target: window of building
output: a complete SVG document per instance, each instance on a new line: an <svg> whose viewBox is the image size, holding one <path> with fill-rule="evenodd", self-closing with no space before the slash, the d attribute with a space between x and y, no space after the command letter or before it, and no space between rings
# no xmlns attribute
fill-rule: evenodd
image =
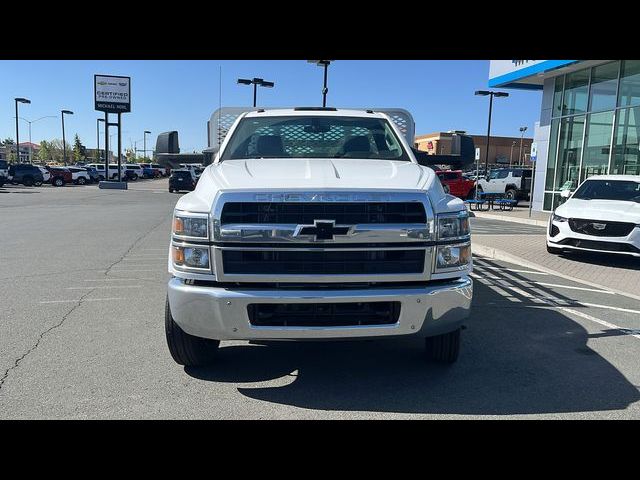
<svg viewBox="0 0 640 480"><path fill-rule="evenodd" d="M556 163L556 158L558 133L560 121L559 119L554 119L551 123L551 129L549 145L546 174L545 187L546 190L553 190L555 169Z"/></svg>
<svg viewBox="0 0 640 480"><path fill-rule="evenodd" d="M557 160L557 168L555 186L554 190L559 190L568 181L572 181L572 189L577 187L582 149L582 144L584 129L585 115L563 118L560 127L560 135Z"/></svg>
<svg viewBox="0 0 640 480"><path fill-rule="evenodd" d="M615 108L619 68L620 68L620 62L612 62L604 65L593 67L591 77L591 83L589 99L589 111L609 110Z"/></svg>
<svg viewBox="0 0 640 480"><path fill-rule="evenodd" d="M611 174L621 174L640 175L640 152L639 148L640 130L640 107L632 107L618 110L614 136Z"/></svg>
<svg viewBox="0 0 640 480"><path fill-rule="evenodd" d="M563 105L563 115L570 115L584 113L587 109L589 78L589 69L584 69L566 75L565 82Z"/></svg>
<svg viewBox="0 0 640 480"><path fill-rule="evenodd" d="M622 64L618 104L620 106L629 106L640 105L640 60L625 60Z"/></svg>
<svg viewBox="0 0 640 480"><path fill-rule="evenodd" d="M555 83L553 101L552 116L554 117L562 115L562 99L564 83L564 75L563 75L556 78Z"/></svg>
<svg viewBox="0 0 640 480"><path fill-rule="evenodd" d="M580 178L580 182L593 175L607 174L609 161L611 137L613 122L613 110L608 112L596 113L588 115L587 120L587 130L585 136L585 141Z"/></svg>

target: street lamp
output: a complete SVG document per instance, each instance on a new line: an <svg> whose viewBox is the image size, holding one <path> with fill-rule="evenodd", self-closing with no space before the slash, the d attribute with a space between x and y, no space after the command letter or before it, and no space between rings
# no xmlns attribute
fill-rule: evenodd
<svg viewBox="0 0 640 480"><path fill-rule="evenodd" d="M323 107L326 107L326 96L328 92L327 82L328 76L328 67L332 60L308 60L308 63L312 63L324 68L324 80L322 93L323 95Z"/></svg>
<svg viewBox="0 0 640 480"><path fill-rule="evenodd" d="M147 158L146 155L146 135L152 133L149 131L145 130L143 134L143 144L145 160Z"/></svg>
<svg viewBox="0 0 640 480"><path fill-rule="evenodd" d="M32 145L31 130L31 124L43 119L48 118L58 118L54 116L44 116L32 121L29 120L23 117L19 117L21 119L29 124L29 163L32 163L32 150L31 143Z"/></svg>
<svg viewBox="0 0 640 480"><path fill-rule="evenodd" d="M522 155L523 139L524 133L527 129L527 127L525 125L524 127L520 127L519 131L521 132L520 150L518 162L522 165L523 163Z"/></svg>
<svg viewBox="0 0 640 480"><path fill-rule="evenodd" d="M100 152L100 131L99 126L100 122L104 123L106 121L102 118L97 118L96 127L97 125L97 145L96 162L99 162L101 157Z"/></svg>
<svg viewBox="0 0 640 480"><path fill-rule="evenodd" d="M253 107L256 107L257 93L257 86L260 86L268 88L274 88L274 82L266 81L261 78L254 78L252 79L237 79L237 83L247 85L253 85Z"/></svg>
<svg viewBox="0 0 640 480"><path fill-rule="evenodd" d="M489 153L490 135L491 121L493 97L507 97L510 95L506 92L487 91L480 90L475 92L475 95L480 96L490 96L489 114L488 119L487 140L485 160L485 175L488 175L488 165Z"/></svg>
<svg viewBox="0 0 640 480"><path fill-rule="evenodd" d="M30 104L32 102L28 99L19 97L14 99L15 101L16 123L16 163L20 163L19 140L19 122L18 103Z"/></svg>
<svg viewBox="0 0 640 480"><path fill-rule="evenodd" d="M510 151L510 168L512 164L512 157L513 149L516 144L516 143L515 139L512 143Z"/></svg>
<svg viewBox="0 0 640 480"><path fill-rule="evenodd" d="M61 111L62 123L63 146L63 161L65 166L67 164L66 155L66 144L65 135L64 116L65 114L72 115L73 113L72 111L68 110L63 110Z"/></svg>

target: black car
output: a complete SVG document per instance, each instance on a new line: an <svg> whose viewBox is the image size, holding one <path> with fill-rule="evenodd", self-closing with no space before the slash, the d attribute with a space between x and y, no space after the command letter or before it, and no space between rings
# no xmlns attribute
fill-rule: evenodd
<svg viewBox="0 0 640 480"><path fill-rule="evenodd" d="M178 170L173 170L169 179L169 192L179 191L182 190L193 191L196 185L196 181L193 177L191 171L184 169Z"/></svg>
<svg viewBox="0 0 640 480"><path fill-rule="evenodd" d="M39 168L36 166L28 164L9 165L9 176L11 179L11 183L16 184L22 184L25 186L41 185L44 181L43 175Z"/></svg>

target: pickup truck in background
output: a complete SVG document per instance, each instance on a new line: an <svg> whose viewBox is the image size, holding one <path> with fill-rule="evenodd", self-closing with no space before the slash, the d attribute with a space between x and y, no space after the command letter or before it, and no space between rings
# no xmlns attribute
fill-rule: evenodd
<svg viewBox="0 0 640 480"><path fill-rule="evenodd" d="M194 190L178 199L174 212L168 259L169 280L165 314L165 331L168 348L174 360L181 365L204 365L213 362L221 340L311 340L393 338L412 335L423 339L428 359L448 363L458 360L462 327L469 314L473 290L470 228L465 202L445 192L431 166L444 163L441 155L422 156L412 147L415 129L412 115L401 109L351 110L322 107L303 107L283 109L229 109L236 120L218 143L214 162L204 170ZM462 167L474 162L473 141L470 150L454 158ZM164 152L157 148L161 164Z"/></svg>
<svg viewBox="0 0 640 480"><path fill-rule="evenodd" d="M532 172L532 168L515 167L517 168L506 168L492 169L486 179L482 178L478 180L478 192L503 194L506 199L518 201L519 200L528 200L531 188Z"/></svg>

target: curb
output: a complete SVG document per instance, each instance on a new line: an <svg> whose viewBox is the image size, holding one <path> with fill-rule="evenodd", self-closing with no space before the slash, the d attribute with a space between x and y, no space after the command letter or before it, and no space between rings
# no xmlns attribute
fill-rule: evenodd
<svg viewBox="0 0 640 480"><path fill-rule="evenodd" d="M472 254L491 259L513 263L517 265L533 269L550 274L578 283L608 291L640 301L640 296L618 290L571 276L562 273L535 263L501 250L472 242Z"/></svg>
<svg viewBox="0 0 640 480"><path fill-rule="evenodd" d="M538 220L526 218L499 216L501 215L486 214L482 212L474 212L476 218L484 218L494 220L506 221L516 223L526 224L547 227L548 223L548 220Z"/></svg>

